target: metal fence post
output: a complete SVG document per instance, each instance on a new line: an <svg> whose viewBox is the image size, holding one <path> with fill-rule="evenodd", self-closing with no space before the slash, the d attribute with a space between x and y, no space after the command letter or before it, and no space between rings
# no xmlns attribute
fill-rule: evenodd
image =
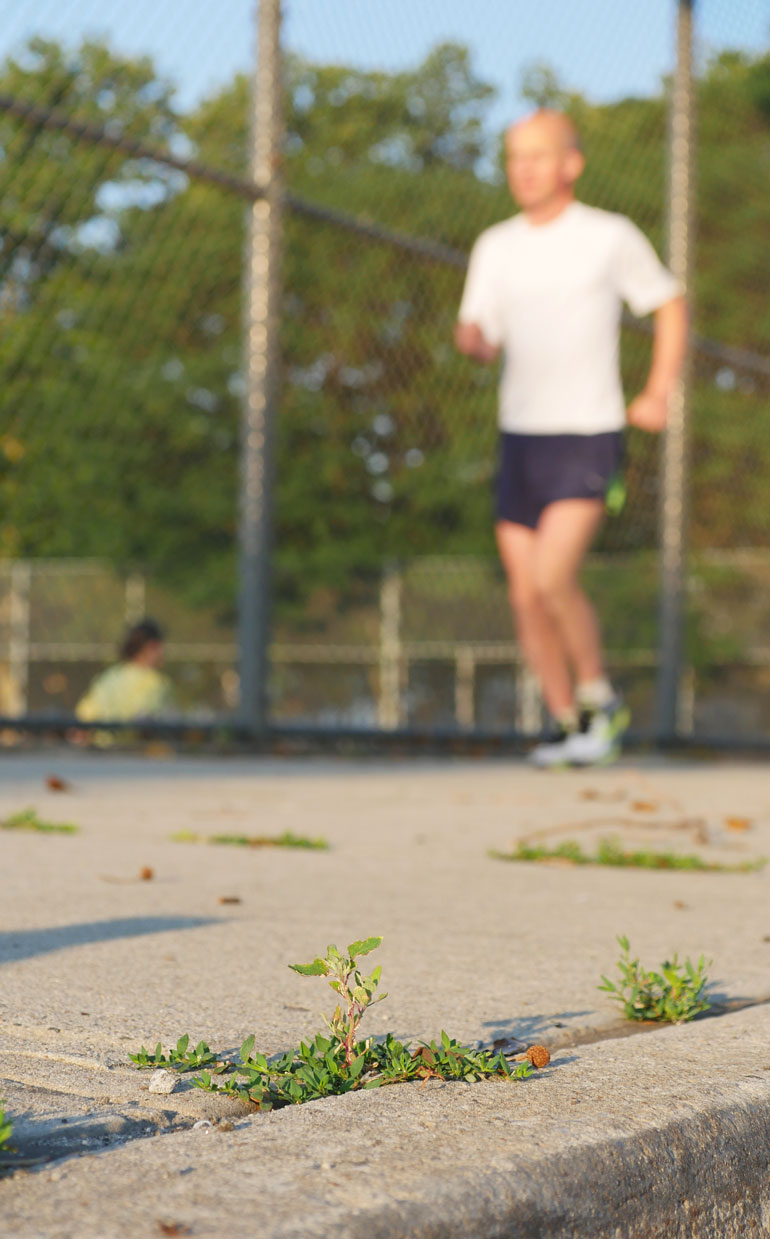
<svg viewBox="0 0 770 1239"><path fill-rule="evenodd" d="M254 735L264 731L268 720L267 690L270 623L272 532L273 443L278 397L281 223L283 190L281 170L282 118L281 0L258 0L256 77L253 84L250 123L250 177L265 193L248 208L244 268L244 392L240 448L239 575L239 721Z"/></svg>
<svg viewBox="0 0 770 1239"><path fill-rule="evenodd" d="M18 715L26 715L28 708L28 693L29 681L32 566L26 559L12 562L10 576L9 635L8 658L10 693L16 697Z"/></svg>
<svg viewBox="0 0 770 1239"><path fill-rule="evenodd" d="M688 471L688 421L691 387L692 359L690 349L682 376L670 401L669 422L663 441L660 482L660 562L659 649L656 731L658 741L670 740L677 735L678 696L683 654L683 630L686 572L686 538ZM692 298L695 106L693 82L693 16L695 0L677 0L677 57L671 92L668 147L668 231L667 246L669 267Z"/></svg>
<svg viewBox="0 0 770 1239"><path fill-rule="evenodd" d="M475 725L475 693L476 661L473 649L458 645L455 654L455 692L454 696L455 712L455 720L459 729L466 731L472 731Z"/></svg>
<svg viewBox="0 0 770 1239"><path fill-rule="evenodd" d="M402 667L403 651L401 628L402 574L396 565L385 568L381 584L380 600L379 679L378 706L378 726L384 730L397 729L402 720Z"/></svg>

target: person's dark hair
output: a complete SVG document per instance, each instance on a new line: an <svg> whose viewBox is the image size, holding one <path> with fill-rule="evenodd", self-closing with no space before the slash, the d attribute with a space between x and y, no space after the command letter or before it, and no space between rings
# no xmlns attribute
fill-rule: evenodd
<svg viewBox="0 0 770 1239"><path fill-rule="evenodd" d="M131 662L149 644L155 642L164 642L165 634L159 625L153 619L145 618L130 629L125 636L121 644L119 654L120 660L124 662Z"/></svg>

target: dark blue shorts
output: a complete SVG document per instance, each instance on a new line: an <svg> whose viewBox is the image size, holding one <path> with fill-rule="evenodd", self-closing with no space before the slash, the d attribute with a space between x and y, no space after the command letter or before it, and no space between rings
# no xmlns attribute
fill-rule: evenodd
<svg viewBox="0 0 770 1239"><path fill-rule="evenodd" d="M549 435L533 435L502 432L500 436L500 465L496 487L496 518L535 529L545 508L556 501L575 498L590 499L604 499L610 482L623 464L624 436L622 431L588 435L563 434Z"/></svg>

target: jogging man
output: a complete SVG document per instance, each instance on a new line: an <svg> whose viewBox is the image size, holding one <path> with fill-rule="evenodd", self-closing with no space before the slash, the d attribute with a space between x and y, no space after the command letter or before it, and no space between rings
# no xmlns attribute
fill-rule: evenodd
<svg viewBox="0 0 770 1239"><path fill-rule="evenodd" d="M686 351L687 311L681 289L641 232L627 218L576 202L573 191L584 165L577 134L568 116L543 109L509 129L506 146L508 183L521 213L482 232L473 249L455 332L456 348L481 362L493 362L504 351L499 410L500 466L497 488L496 535L521 648L558 728L552 743L538 745L531 757L538 765L589 764L610 760L616 754L629 716L606 676L597 617L578 580L581 564L602 523L608 486L622 464L624 423L654 432L664 429L669 401ZM623 301L639 316L654 312L654 349L647 385L626 410L619 376L619 324Z"/></svg>

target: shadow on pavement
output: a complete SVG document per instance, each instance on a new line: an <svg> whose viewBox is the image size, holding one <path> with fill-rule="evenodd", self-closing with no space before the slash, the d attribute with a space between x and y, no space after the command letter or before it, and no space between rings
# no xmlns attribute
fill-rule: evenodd
<svg viewBox="0 0 770 1239"><path fill-rule="evenodd" d="M566 1021L588 1016L595 1016L595 1010L585 1010L560 1012L552 1014L511 1017L485 1021L482 1026L490 1031L489 1042L508 1040L516 1040L530 1044L548 1032L552 1033L555 1028L563 1027Z"/></svg>
<svg viewBox="0 0 770 1239"><path fill-rule="evenodd" d="M219 922L220 918L204 917L151 916L147 917L128 917L25 930L0 932L0 965L67 948L124 938L130 938L176 930L193 929Z"/></svg>

